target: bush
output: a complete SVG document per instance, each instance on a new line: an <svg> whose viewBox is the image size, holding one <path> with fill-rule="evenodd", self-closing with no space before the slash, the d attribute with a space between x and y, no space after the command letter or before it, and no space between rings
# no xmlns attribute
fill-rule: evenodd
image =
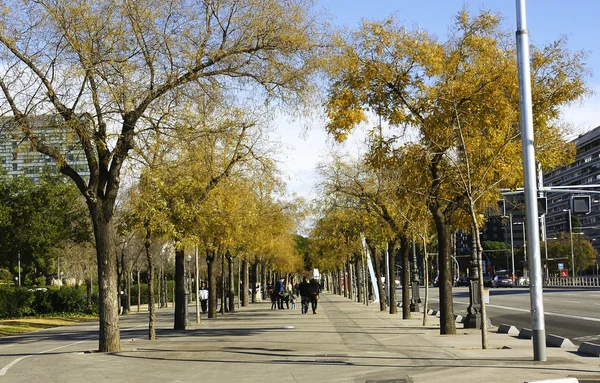
<svg viewBox="0 0 600 383"><path fill-rule="evenodd" d="M32 306L34 299L34 294L26 288L20 287L21 288L5 289L0 290L0 318L19 318L24 316L33 314L34 312Z"/></svg>
<svg viewBox="0 0 600 383"><path fill-rule="evenodd" d="M87 303L85 293L78 287L63 287L53 291L52 290L50 300L52 303L52 312L73 313L83 313L87 312Z"/></svg>
<svg viewBox="0 0 600 383"><path fill-rule="evenodd" d="M46 290L37 290L34 292L33 311L37 314L47 314L53 312L53 308L52 303L50 298L51 296L51 292Z"/></svg>
<svg viewBox="0 0 600 383"><path fill-rule="evenodd" d="M23 287L14 289L0 289L0 318L19 318L25 316L39 315L57 313L65 313L82 314L88 312L86 297L81 288L75 287L63 287L59 289L44 290L40 289L35 291ZM93 306L91 311L95 311Z"/></svg>

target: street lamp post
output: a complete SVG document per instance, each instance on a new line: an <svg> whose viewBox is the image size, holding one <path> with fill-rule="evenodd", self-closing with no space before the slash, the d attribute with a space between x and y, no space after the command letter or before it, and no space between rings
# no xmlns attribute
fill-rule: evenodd
<svg viewBox="0 0 600 383"><path fill-rule="evenodd" d="M515 222L514 225L522 225L523 244L524 262L525 262L523 268L523 277L527 278L527 247L525 222Z"/></svg>
<svg viewBox="0 0 600 383"><path fill-rule="evenodd" d="M511 264L512 269L511 269L513 285L514 285L516 280L515 277L515 273L514 252L514 244L513 231L513 227L512 214L509 214L510 235L511 239L511 252L512 266Z"/></svg>
<svg viewBox="0 0 600 383"><path fill-rule="evenodd" d="M572 223L571 210L570 208L568 209L564 209L562 210L568 212L569 233L570 237L570 242L571 262L571 274L573 278L575 275L574 257L573 240L573 236L572 238L573 233L572 228Z"/></svg>
<svg viewBox="0 0 600 383"><path fill-rule="evenodd" d="M21 287L21 263L20 250L18 253L18 287Z"/></svg>

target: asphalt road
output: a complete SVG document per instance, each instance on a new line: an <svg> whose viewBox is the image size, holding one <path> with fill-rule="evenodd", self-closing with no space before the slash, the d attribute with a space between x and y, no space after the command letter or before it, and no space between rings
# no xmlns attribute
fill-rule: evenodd
<svg viewBox="0 0 600 383"><path fill-rule="evenodd" d="M574 344L579 345L582 341L600 344L600 290L596 290L573 288L550 288L544 290L544 308L546 333L557 335L569 338ZM490 303L486 306L488 315L493 325L507 324L515 326L519 329L524 328L532 328L530 312L530 300L529 289L524 287L517 287L513 288L496 288L490 289ZM468 287L455 287L453 291L455 314L466 316L469 298ZM438 288L430 288L429 292L430 298L429 307L433 309L439 309ZM424 288L421 288L421 298L424 299ZM400 292L397 297L401 299Z"/></svg>

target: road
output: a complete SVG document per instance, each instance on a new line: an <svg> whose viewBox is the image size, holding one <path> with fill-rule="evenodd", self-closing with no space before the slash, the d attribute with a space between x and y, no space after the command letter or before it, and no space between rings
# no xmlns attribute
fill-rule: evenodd
<svg viewBox="0 0 600 383"><path fill-rule="evenodd" d="M549 288L544 290L545 333L557 335L569 338L574 344L579 345L582 341L600 344L600 290L596 290L572 288ZM490 289L490 302L487 306L487 313L493 325L508 324L521 328L532 328L530 312L530 302L529 289L521 287L501 288ZM453 292L455 314L466 316L469 297L468 287L454 287ZM438 288L429 288L430 299L429 307L433 309L439 309ZM397 299L401 299L401 292L397 290ZM421 288L421 298L424 299L424 288Z"/></svg>

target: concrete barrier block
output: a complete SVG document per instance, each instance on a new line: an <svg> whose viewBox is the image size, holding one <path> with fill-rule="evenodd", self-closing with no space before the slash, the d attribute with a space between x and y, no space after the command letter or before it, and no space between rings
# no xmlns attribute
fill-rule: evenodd
<svg viewBox="0 0 600 383"><path fill-rule="evenodd" d="M579 353L591 356L600 357L600 345L587 342L582 342L579 347L578 349L578 353Z"/></svg>
<svg viewBox="0 0 600 383"><path fill-rule="evenodd" d="M528 339L532 339L533 335L533 333L531 329L524 328L520 330L518 337L521 338Z"/></svg>
<svg viewBox="0 0 600 383"><path fill-rule="evenodd" d="M428 315L434 315L435 311L436 310L430 309L428 309Z"/></svg>
<svg viewBox="0 0 600 383"><path fill-rule="evenodd" d="M550 334L546 334L546 345L549 347L557 347L564 348L575 347L575 345L567 338L555 335Z"/></svg>
<svg viewBox="0 0 600 383"><path fill-rule="evenodd" d="M455 323L462 323L463 321L463 317L460 315L456 315L455 313L454 317L455 319Z"/></svg>
<svg viewBox="0 0 600 383"><path fill-rule="evenodd" d="M502 333L512 335L519 335L519 330L514 326L506 324L501 324L498 328L497 333Z"/></svg>
<svg viewBox="0 0 600 383"><path fill-rule="evenodd" d="M439 318L441 313L440 311L435 311L435 314L434 315Z"/></svg>

